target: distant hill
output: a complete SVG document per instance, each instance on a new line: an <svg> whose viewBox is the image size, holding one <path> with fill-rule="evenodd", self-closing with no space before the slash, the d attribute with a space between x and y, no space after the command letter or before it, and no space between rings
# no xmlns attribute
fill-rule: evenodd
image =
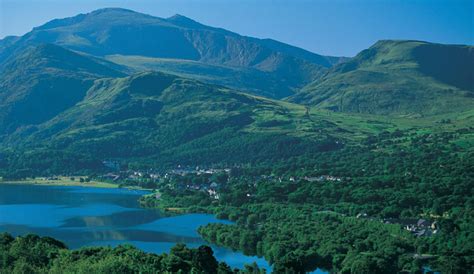
<svg viewBox="0 0 474 274"><path fill-rule="evenodd" d="M275 73L262 71L254 68L231 67L227 66L208 64L198 61L163 58L157 58L138 56L110 55L105 58L110 61L128 68L132 72L138 72L152 70L175 74L183 77L195 79L204 82L220 85L270 98L278 98L288 96L293 94L293 90L287 85L300 85L302 79L295 79L291 80L282 78ZM323 71L315 71L315 75L322 75Z"/></svg>
<svg viewBox="0 0 474 274"><path fill-rule="evenodd" d="M98 63L89 58L57 46L49 44L44 44L36 46L31 46L11 56L0 67L0 118L0 135L14 131L21 126L41 123L46 121L82 100L86 92L97 78L122 76L123 74L108 67Z"/></svg>
<svg viewBox="0 0 474 274"><path fill-rule="evenodd" d="M14 147L20 147L29 153L29 159L35 159L37 153L52 160L56 152L64 162L66 155L74 155L78 160L82 157L100 159L124 159L128 162L148 162L151 167L161 164L179 163L183 164L242 163L283 159L302 154L337 149L341 146L332 135L339 132L339 126L324 119L311 120L302 106L261 98L193 80L156 72L145 72L122 78L108 78L96 80L83 99L79 102L46 122L18 130L7 138L4 143Z"/></svg>
<svg viewBox="0 0 474 274"><path fill-rule="evenodd" d="M349 61L338 65L330 69L326 75L305 87L302 91L290 98L291 101L344 112L354 112L384 114L411 115L427 115L466 110L474 108L474 46L446 45L417 41L390 41L380 41L368 49L363 51Z"/></svg>
<svg viewBox="0 0 474 274"><path fill-rule="evenodd" d="M107 8L68 18L53 20L20 37L13 37L0 41L0 62L13 53L29 45L39 43L52 43L73 50L101 57L110 55L135 56L193 61L208 65L224 66L234 70L235 77L225 77L221 83L222 76L215 70L209 70L207 77L212 83L227 84L237 81L235 87L249 86L249 92L279 98L289 96L296 90L320 76L328 68L344 59L323 56L273 40L247 37L222 29L206 26L183 16L177 15L166 19L117 8ZM176 63L168 67L161 65L160 71L175 72ZM255 78L250 77L249 71L255 71Z"/></svg>

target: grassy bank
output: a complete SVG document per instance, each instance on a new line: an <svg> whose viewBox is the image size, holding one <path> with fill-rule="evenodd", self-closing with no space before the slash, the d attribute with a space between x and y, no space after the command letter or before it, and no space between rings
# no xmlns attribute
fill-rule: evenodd
<svg viewBox="0 0 474 274"><path fill-rule="evenodd" d="M53 179L51 178L40 177L34 178L29 178L22 180L5 180L1 179L0 182L2 184L29 184L34 185L55 186L77 186L86 187L109 188L118 188L119 186L118 184L114 184L105 182L93 181L85 182L86 177L79 176L77 177L72 177L60 176ZM84 181L81 183L81 177Z"/></svg>

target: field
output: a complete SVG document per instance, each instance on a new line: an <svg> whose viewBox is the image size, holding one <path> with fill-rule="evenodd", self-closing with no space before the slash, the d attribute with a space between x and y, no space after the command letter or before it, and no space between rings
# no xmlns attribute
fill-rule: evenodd
<svg viewBox="0 0 474 274"><path fill-rule="evenodd" d="M79 176L71 177L63 176L54 177L54 178L48 177L27 178L22 180L10 180L6 181L0 180L0 184L29 184L47 186L76 186L87 187L108 188L117 188L118 186L117 184L95 181L94 180L87 182L81 182L80 179L86 180L86 176Z"/></svg>

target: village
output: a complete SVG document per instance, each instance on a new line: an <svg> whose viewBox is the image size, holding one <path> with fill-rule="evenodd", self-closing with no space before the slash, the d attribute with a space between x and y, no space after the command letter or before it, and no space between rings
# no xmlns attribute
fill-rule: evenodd
<svg viewBox="0 0 474 274"><path fill-rule="evenodd" d="M160 172L152 170L145 171L143 170L120 170L120 166L117 162L103 161L104 165L111 171L99 177L101 181L119 183L123 185L137 185L146 188L155 189L158 184L163 183L169 188L181 191L189 190L194 191L201 191L207 194L211 198L219 201L221 189L230 181L232 169L231 167L223 168L191 166L183 166L179 165L175 168ZM355 218L362 219L367 219L379 221L385 224L397 224L417 237L429 237L439 232L439 226L436 221L432 221L422 218L375 218L370 216L366 213L358 213ZM298 177L292 176L284 178L285 177L270 175L260 175L254 177L252 186L256 187L259 182L273 182L277 183L288 182L297 183L301 181L306 181L312 183L339 183L352 180L348 177L340 177L331 175L309 176ZM161 199L161 195L158 191L155 195L155 199ZM255 193L248 192L246 197L251 197Z"/></svg>
<svg viewBox="0 0 474 274"><path fill-rule="evenodd" d="M122 170L119 163L112 161L103 161L104 166L111 171L98 177L101 181L114 183L118 183L125 186L130 185L137 185L144 188L153 189L160 183L167 182L169 187L177 188L180 190L187 190L204 191L214 199L219 199L218 191L223 185L229 181L232 168L229 167L223 168L192 166L185 166L179 165L175 168L169 169L164 171L148 170ZM328 175L323 175L312 177L305 176L300 178L292 176L287 178L271 175L261 175L253 177L254 186L263 181L280 183L286 181L295 183L302 180L317 183L336 183L352 179L350 178L345 178ZM249 197L253 193L248 193Z"/></svg>

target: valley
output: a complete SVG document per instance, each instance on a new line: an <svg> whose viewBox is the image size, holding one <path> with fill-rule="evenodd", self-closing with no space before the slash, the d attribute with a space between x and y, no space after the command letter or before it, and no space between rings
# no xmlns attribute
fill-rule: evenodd
<svg viewBox="0 0 474 274"><path fill-rule="evenodd" d="M474 47L470 45L450 45L410 40L381 40L352 58L321 55L273 40L248 37L220 28L209 27L182 15L162 18L119 8L108 8L48 22L22 36L0 39L0 198L0 228L7 233L0 236L0 269L9 273L60 273L61 269L84 273L96 268L109 273L191 272L196 273L324 273L423 273L427 268L444 273L471 273L474 266L474 179ZM53 220L62 209L48 207L68 206L75 201L73 214L59 220ZM41 227L42 221L33 216L47 213L51 227ZM40 203L45 205L14 209L12 205ZM96 247L129 243L136 246ZM104 212L117 206L124 212ZM49 237L25 236L29 232ZM95 207L84 213L78 208ZM22 200L21 192L31 199Z"/></svg>

